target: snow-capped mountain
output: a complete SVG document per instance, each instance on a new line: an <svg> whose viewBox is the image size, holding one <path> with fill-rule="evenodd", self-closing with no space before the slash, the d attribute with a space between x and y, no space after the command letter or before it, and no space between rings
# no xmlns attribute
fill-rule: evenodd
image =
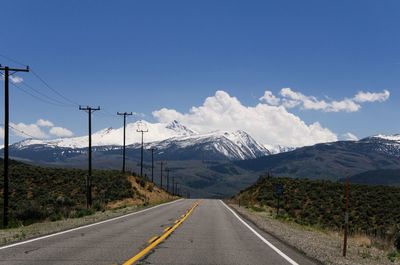
<svg viewBox="0 0 400 265"><path fill-rule="evenodd" d="M145 133L144 139L144 143L160 141L170 138L184 136L189 136L198 134L177 121L173 121L169 123L150 123L142 120L136 122L127 124L126 129L126 144L129 145L137 143L141 143L141 134L137 132L138 129L147 130L149 131ZM45 145L49 147L76 148L85 148L88 144L88 136L82 136L80 137L66 138L50 140L42 140L30 139L24 140L15 144L15 147L24 148L34 145ZM123 127L115 129L110 128L103 129L92 134L92 146L108 146L112 145L119 146L123 144Z"/></svg>
<svg viewBox="0 0 400 265"><path fill-rule="evenodd" d="M149 130L144 135L145 149L157 148L158 155L164 159L187 160L205 159L212 160L241 160L259 157L270 154L269 150L255 141L250 135L243 131L236 131L232 132L224 131L218 131L202 134L198 133L191 129L176 121L168 123L151 123L143 121L128 124L126 130L126 142L129 156L136 157L139 153L141 138L141 134L137 132L137 129ZM28 139L17 143L11 146L11 152L14 157L34 160L39 158L43 161L62 161L68 158L75 157L83 154L87 152L88 136L48 140L38 140ZM103 155L111 154L116 155L120 155L120 151L122 144L123 132L123 128L107 128L92 134L92 144L94 152Z"/></svg>
<svg viewBox="0 0 400 265"><path fill-rule="evenodd" d="M171 152L181 153L185 150L196 149L192 151L201 150L206 153L204 157L216 156L219 157L225 157L231 160L241 160L259 157L264 155L268 155L271 153L267 149L258 143L249 135L246 132L238 130L233 132L223 131L219 131L203 134L199 134L187 136L170 138L163 141L152 143L147 145L148 148L155 147L160 150L168 150Z"/></svg>

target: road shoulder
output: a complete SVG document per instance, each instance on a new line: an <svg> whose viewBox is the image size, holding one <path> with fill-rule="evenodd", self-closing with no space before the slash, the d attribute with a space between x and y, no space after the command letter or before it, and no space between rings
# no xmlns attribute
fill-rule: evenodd
<svg viewBox="0 0 400 265"><path fill-rule="evenodd" d="M256 212L244 207L239 207L235 204L227 204L233 209L242 217L256 226L261 230L276 238L280 241L288 245L320 263L330 265L387 265L400 264L390 262L387 258L384 252L374 248L358 245L356 240L349 242L348 258L341 257L341 248L342 238L336 233L328 233L305 227L295 224L274 219L263 212Z"/></svg>
<svg viewBox="0 0 400 265"><path fill-rule="evenodd" d="M87 226L121 217L155 207L178 201L176 200L171 201L162 202L143 206L138 205L110 210L100 211L90 215L79 218L69 218L51 222L45 222L35 223L31 225L14 228L0 230L0 248L10 244L14 244L20 242L58 233L69 230Z"/></svg>

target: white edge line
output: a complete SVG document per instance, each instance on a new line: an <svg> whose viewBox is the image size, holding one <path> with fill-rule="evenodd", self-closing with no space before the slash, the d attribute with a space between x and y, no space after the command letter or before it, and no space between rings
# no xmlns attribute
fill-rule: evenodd
<svg viewBox="0 0 400 265"><path fill-rule="evenodd" d="M159 207L168 205L182 200L184 199L181 199L170 202L161 204L145 209L135 212L116 217L102 221L78 227L48 235L16 243L0 247L0 250L6 249L25 244L52 237L60 235L79 230L98 225L102 224L127 217L145 212Z"/></svg>
<svg viewBox="0 0 400 265"><path fill-rule="evenodd" d="M240 217L228 206L221 200L220 201L236 218L241 222L251 231L260 239L271 248L292 265L299 265L298 263L293 260L276 247L262 236L249 225Z"/></svg>

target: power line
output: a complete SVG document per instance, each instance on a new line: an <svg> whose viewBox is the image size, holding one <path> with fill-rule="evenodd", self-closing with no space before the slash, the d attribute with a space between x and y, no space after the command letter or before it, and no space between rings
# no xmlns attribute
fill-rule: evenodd
<svg viewBox="0 0 400 265"><path fill-rule="evenodd" d="M49 99L49 100L44 99L39 97L39 96L33 94L20 86L13 82L10 84L17 88L21 91L38 100L48 104L54 105L60 107L71 107L65 104L60 101L55 100L41 92L29 85L24 82L21 83L25 85L25 86L31 89L40 95ZM6 76L2 73L0 73L1 76L5 77ZM54 102L48 101L50 100L56 101ZM54 103L56 102L60 102L61 103Z"/></svg>
<svg viewBox="0 0 400 265"><path fill-rule="evenodd" d="M37 139L37 137L31 135L23 131L18 129L11 125L8 126L13 129L13 130L25 135L33 139Z"/></svg>
<svg viewBox="0 0 400 265"><path fill-rule="evenodd" d="M105 110L101 109L99 112L99 114L105 117L107 116L108 117L112 117L114 118L119 116L114 114L113 114Z"/></svg>
<svg viewBox="0 0 400 265"><path fill-rule="evenodd" d="M60 107L71 107L69 106L63 105L49 101L38 96L34 94L33 94L20 86L16 84L12 83L11 83L13 86L17 88L21 91L38 100L47 104L48 104Z"/></svg>
<svg viewBox="0 0 400 265"><path fill-rule="evenodd" d="M75 105L75 106L79 106L80 104L69 98L65 96L57 90L51 86L50 86L48 82L47 82L34 71L31 69L32 74L36 77L48 88L62 98L67 101Z"/></svg>
<svg viewBox="0 0 400 265"><path fill-rule="evenodd" d="M20 83L34 91L38 94L46 98L51 101L52 101L56 102L54 103L60 105L67 107L69 107L76 106L69 103L70 104L65 104L65 102L62 102L47 95L41 92L25 82L26 81L24 81Z"/></svg>

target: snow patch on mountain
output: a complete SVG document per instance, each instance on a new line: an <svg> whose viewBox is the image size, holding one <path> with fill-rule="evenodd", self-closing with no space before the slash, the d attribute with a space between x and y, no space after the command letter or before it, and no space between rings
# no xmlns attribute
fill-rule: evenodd
<svg viewBox="0 0 400 265"><path fill-rule="evenodd" d="M400 134L389 135L377 134L379 135L372 136L372 137L386 140L400 142Z"/></svg>
<svg viewBox="0 0 400 265"><path fill-rule="evenodd" d="M264 144L264 147L269 150L271 154L275 154L287 152L292 151L296 149L296 147L291 147L280 145L274 145Z"/></svg>

